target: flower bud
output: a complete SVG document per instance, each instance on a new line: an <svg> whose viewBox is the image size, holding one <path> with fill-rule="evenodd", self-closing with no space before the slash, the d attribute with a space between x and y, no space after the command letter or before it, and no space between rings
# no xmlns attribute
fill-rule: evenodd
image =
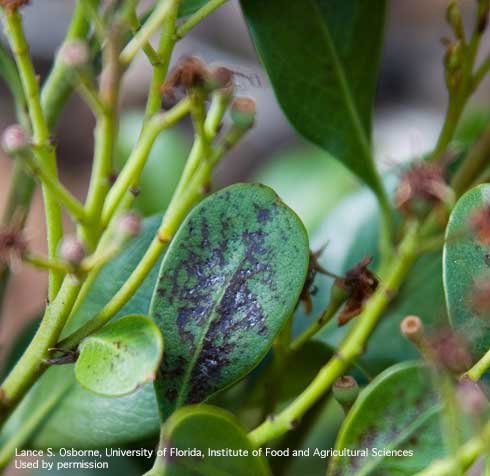
<svg viewBox="0 0 490 476"><path fill-rule="evenodd" d="M85 257L86 253L83 244L76 237L72 236L65 236L61 242L59 249L59 255L62 259L75 266L80 264Z"/></svg>
<svg viewBox="0 0 490 476"><path fill-rule="evenodd" d="M2 136L1 142L3 150L9 155L15 155L25 151L29 147L30 143L30 138L28 134L23 127L18 124L15 124L8 127L4 132Z"/></svg>
<svg viewBox="0 0 490 476"><path fill-rule="evenodd" d="M356 380L351 376L345 375L336 380L332 388L332 394L339 404L343 407L346 412L351 408L357 398L359 391L359 387Z"/></svg>
<svg viewBox="0 0 490 476"><path fill-rule="evenodd" d="M217 67L210 70L208 74L206 79L206 83L207 87L211 90L222 89L226 88L227 89L233 87L233 79L234 73L229 69L225 67Z"/></svg>
<svg viewBox="0 0 490 476"><path fill-rule="evenodd" d="M122 237L126 239L131 238L136 236L140 233L141 229L141 219L139 215L135 212L130 211L126 213L119 217L117 226L117 230Z"/></svg>
<svg viewBox="0 0 490 476"><path fill-rule="evenodd" d="M61 48L59 52L59 57L62 62L68 67L77 69L81 68L85 66L89 63L90 56L90 52L87 43L82 40L72 40L64 43Z"/></svg>
<svg viewBox="0 0 490 476"><path fill-rule="evenodd" d="M256 111L256 105L254 100L250 98L246 97L239 97L234 99L231 106L231 118L234 124L241 128L246 129L252 127L255 121Z"/></svg>
<svg viewBox="0 0 490 476"><path fill-rule="evenodd" d="M472 380L467 376L464 376L459 383L457 390L457 398L463 411L469 414L477 416L481 414L486 409L488 409L489 405L487 400L482 390L477 383Z"/></svg>

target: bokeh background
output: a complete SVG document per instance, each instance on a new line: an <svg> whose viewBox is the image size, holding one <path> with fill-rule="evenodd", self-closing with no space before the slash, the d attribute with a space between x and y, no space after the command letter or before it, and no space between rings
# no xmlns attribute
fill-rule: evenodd
<svg viewBox="0 0 490 476"><path fill-rule="evenodd" d="M241 94L252 96L257 100L258 114L256 126L239 147L230 154L217 170L214 184L216 188L237 181L258 180L272 185L299 212L311 232L320 224L328 210L330 190L323 185L330 173L339 173L338 187L345 191L356 186L356 180L318 149L303 142L289 125L280 110L250 41L237 0L230 0L178 44L172 62L186 54L197 54L207 62L224 64L243 74L237 77L237 85ZM374 143L379 167L383 169L394 167L410 158L422 156L435 142L444 113L446 102L442 61L445 49L440 40L450 32L443 17L447 0L391 0L375 115ZM78 197L83 198L86 191L91 166L94 122L91 113L79 98L74 96L70 101L55 133L61 179ZM144 180L149 190L139 201L140 209L149 214L162 210L167 202L191 143L191 130L182 125L162 136L157 143ZM74 0L33 0L24 10L26 30L37 70L43 80L49 70L52 58L62 39L74 4ZM3 308L0 329L0 355L4 355L18 331L42 309L46 294L46 275L23 266L14 271ZM115 160L117 167L122 164L137 136L151 70L145 56L137 58L126 77L121 102L122 118L119 143ZM34 249L45 251L45 232L40 194L36 194L27 227L27 235ZM15 121L12 102L4 85L0 83L0 130ZM490 112L490 83L488 79L473 100L470 110ZM0 156L0 207L4 204L8 188L11 163L6 157ZM475 5L475 0L461 1L463 9L469 13ZM489 50L490 42L488 34L484 42Z"/></svg>

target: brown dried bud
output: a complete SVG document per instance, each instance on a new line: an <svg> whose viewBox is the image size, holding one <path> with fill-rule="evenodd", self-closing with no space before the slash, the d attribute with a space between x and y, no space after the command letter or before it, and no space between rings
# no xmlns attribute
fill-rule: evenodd
<svg viewBox="0 0 490 476"><path fill-rule="evenodd" d="M29 0L0 0L0 6L4 8L9 11L13 11L29 3Z"/></svg>
<svg viewBox="0 0 490 476"><path fill-rule="evenodd" d="M135 212L131 211L124 214L119 218L117 226L118 231L124 239L135 237L140 233L141 229L141 218L139 214Z"/></svg>
<svg viewBox="0 0 490 476"><path fill-rule="evenodd" d="M62 62L68 67L77 69L81 68L85 66L89 63L90 57L90 51L88 46L86 42L82 40L72 40L64 43L61 47L59 53L59 57Z"/></svg>
<svg viewBox="0 0 490 476"><path fill-rule="evenodd" d="M233 81L234 73L229 69L225 67L217 67L209 70L206 80L206 84L207 88L211 90L222 89L233 89Z"/></svg>
<svg viewBox="0 0 490 476"><path fill-rule="evenodd" d="M365 303L378 287L379 281L375 274L370 271L368 267L373 258L367 255L363 260L348 270L344 278L337 279L334 285L346 291L348 296L347 301L340 313L338 319L339 326L343 325L362 312Z"/></svg>
<svg viewBox="0 0 490 476"><path fill-rule="evenodd" d="M206 66L202 60L195 56L187 56L180 59L170 71L166 80L161 89L163 96L171 95L174 89L180 87L187 91L189 89L203 85L205 80L208 76L208 72Z"/></svg>
<svg viewBox="0 0 490 476"><path fill-rule="evenodd" d="M406 214L412 214L417 215L424 214L438 202L448 202L452 200L453 194L446 182L444 176L444 167L436 163L420 162L413 165L407 170L403 174L396 192L395 200L398 208Z"/></svg>
<svg viewBox="0 0 490 476"><path fill-rule="evenodd" d="M30 136L23 127L18 124L15 124L8 127L4 132L2 136L1 142L3 150L10 156L16 155L23 152L27 150L30 144Z"/></svg>
<svg viewBox="0 0 490 476"><path fill-rule="evenodd" d="M421 344L424 338L424 328L423 324L421 320L418 316L412 315L407 316L401 321L400 328L401 331L404 336L416 345Z"/></svg>
<svg viewBox="0 0 490 476"><path fill-rule="evenodd" d="M75 266L80 264L86 255L85 249L81 241L79 241L76 237L72 236L65 236L61 242L59 248L59 255L62 259Z"/></svg>
<svg viewBox="0 0 490 476"><path fill-rule="evenodd" d="M482 207L477 209L471 213L468 220L470 228L474 234L478 242L486 246L490 246L490 205L486 205Z"/></svg>
<svg viewBox="0 0 490 476"><path fill-rule="evenodd" d="M0 228L0 262L9 266L14 266L19 263L21 258L28 250L28 243L19 226L14 224L6 226Z"/></svg>
<svg viewBox="0 0 490 476"><path fill-rule="evenodd" d="M478 384L465 375L460 381L457 390L457 398L463 411L471 415L481 415L489 406L488 402L482 390Z"/></svg>
<svg viewBox="0 0 490 476"><path fill-rule="evenodd" d="M234 124L241 128L246 129L252 127L255 121L256 113L256 106L255 102L252 98L246 97L238 97L233 100L231 107L231 118Z"/></svg>
<svg viewBox="0 0 490 476"><path fill-rule="evenodd" d="M342 406L347 412L352 406L357 398L359 394L359 387L357 382L352 376L346 375L337 379L332 388L332 392L333 396Z"/></svg>

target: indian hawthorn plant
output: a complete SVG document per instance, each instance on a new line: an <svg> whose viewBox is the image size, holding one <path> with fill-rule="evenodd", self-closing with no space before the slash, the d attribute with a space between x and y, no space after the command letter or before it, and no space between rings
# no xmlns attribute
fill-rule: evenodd
<svg viewBox="0 0 490 476"><path fill-rule="evenodd" d="M8 367L0 387L0 466L6 467L18 448L96 448L157 443L163 455L173 449L235 449L247 455L157 457L147 475L293 475L292 466L299 464L298 474L359 475L463 476L480 456L487 460L485 474L490 474L490 417L484 384L490 361L490 125L487 119L470 140L458 140L458 129L468 101L490 70L487 30L490 0L474 0L473 22L464 26L458 2L450 0L447 6L448 36L443 42L448 108L434 151L403 168L393 192L392 177L379 176L371 147L371 119L383 38L387 0L241 0L244 18L284 113L298 132L339 160L367 185L328 214L326 235L314 239L341 243L336 252L311 250L307 233L298 216L267 186L241 183L213 192L212 175L216 166L255 124L255 101L236 94L232 69L210 66L197 57L179 58L169 67L175 44L226 0L156 0L152 2L76 0L66 36L45 79L35 73L21 18L28 0L0 0L2 21L8 46L0 48L0 74L12 93L18 121L3 132L2 147L14 163L0 237L0 295L3 299L13 262L45 269L49 276L47 303L35 332ZM177 187L163 215L140 219L133 206L145 164L159 134L188 117L193 121L194 141ZM92 174L83 204L59 181L53 130L70 94L79 93L96 118ZM125 164L115 173L115 147L120 115L119 99L125 73L141 52L154 69L138 138ZM33 250L23 231L35 185L41 187L44 197L48 255ZM339 450L328 457L328 470L307 458L297 463L288 451L312 446ZM70 215L76 230L71 236L63 230L62 211ZM291 458L270 458L270 448ZM360 211L359 219L349 217L352 209ZM436 309L445 300L447 314Z"/></svg>

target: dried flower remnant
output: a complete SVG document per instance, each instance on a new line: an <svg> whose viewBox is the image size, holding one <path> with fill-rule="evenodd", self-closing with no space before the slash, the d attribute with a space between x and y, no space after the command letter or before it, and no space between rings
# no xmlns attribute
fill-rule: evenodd
<svg viewBox="0 0 490 476"><path fill-rule="evenodd" d="M398 208L405 214L418 214L426 211L429 206L442 202L446 202L452 198L452 192L446 182L444 175L444 167L440 164L434 163L420 162L413 165L407 170L403 174L396 192L396 203Z"/></svg>
<svg viewBox="0 0 490 476"><path fill-rule="evenodd" d="M461 373L467 370L471 365L472 359L466 341L462 336L448 328L440 330L429 337L427 342L429 351L434 363L437 367L445 369L453 373Z"/></svg>
<svg viewBox="0 0 490 476"><path fill-rule="evenodd" d="M348 296L345 304L339 315L338 320L339 325L342 326L361 313L365 303L378 287L379 281L375 274L367 269L373 258L367 255L363 260L348 270L344 278L337 278L335 285L346 291Z"/></svg>
<svg viewBox="0 0 490 476"><path fill-rule="evenodd" d="M0 262L14 269L18 266L23 256L28 251L28 243L19 226L15 223L15 219L13 224L0 227Z"/></svg>
<svg viewBox="0 0 490 476"><path fill-rule="evenodd" d="M490 204L476 210L470 215L469 220L469 225L476 238L481 244L486 246L490 246Z"/></svg>
<svg viewBox="0 0 490 476"><path fill-rule="evenodd" d="M0 0L0 6L4 8L8 11L14 11L22 6L29 4L29 0Z"/></svg>
<svg viewBox="0 0 490 476"><path fill-rule="evenodd" d="M355 378L349 375L344 375L337 379L334 384L332 388L332 392L333 396L338 403L343 407L346 412L351 408L358 396L360 391L359 386Z"/></svg>
<svg viewBox="0 0 490 476"><path fill-rule="evenodd" d="M312 310L312 296L316 295L317 289L314 285L314 281L317 273L338 278L326 270L319 264L318 260L325 248L324 246L315 252L310 251L308 270L304 286L300 295L300 300L303 304L304 310L306 314L310 314Z"/></svg>

